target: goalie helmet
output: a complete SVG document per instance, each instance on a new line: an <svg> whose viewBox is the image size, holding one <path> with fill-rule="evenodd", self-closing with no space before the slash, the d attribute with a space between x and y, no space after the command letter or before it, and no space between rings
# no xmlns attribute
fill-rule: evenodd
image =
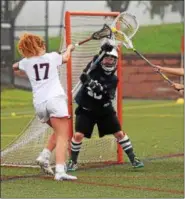
<svg viewBox="0 0 185 199"><path fill-rule="evenodd" d="M116 67L118 58L118 54L116 49L114 48L113 47L112 51L108 52L107 51L103 58L101 62L100 63L101 66L103 70L106 75L110 75L114 73L116 71Z"/></svg>

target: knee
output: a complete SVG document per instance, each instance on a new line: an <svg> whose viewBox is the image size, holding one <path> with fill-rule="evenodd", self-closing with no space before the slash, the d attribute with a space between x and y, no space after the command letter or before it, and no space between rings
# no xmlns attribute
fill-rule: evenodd
<svg viewBox="0 0 185 199"><path fill-rule="evenodd" d="M122 140L126 134L127 133L122 132L124 131L118 131L120 132L116 132L114 135L117 139L117 141Z"/></svg>
<svg viewBox="0 0 185 199"><path fill-rule="evenodd" d="M85 136L81 133L78 132L73 135L73 139L77 142L82 142L82 141L84 137Z"/></svg>

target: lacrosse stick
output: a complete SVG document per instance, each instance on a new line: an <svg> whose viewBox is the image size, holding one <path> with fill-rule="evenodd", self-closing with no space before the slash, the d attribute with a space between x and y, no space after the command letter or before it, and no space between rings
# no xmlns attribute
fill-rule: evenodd
<svg viewBox="0 0 185 199"><path fill-rule="evenodd" d="M127 49L131 50L144 60L151 66L156 69L157 69L156 65L153 64L141 54L135 49L131 40L131 39L135 34L137 31L139 27L139 25L136 19L136 17L128 13L121 13L115 20L113 23L113 26L112 24L111 29L114 35L115 39L125 46ZM160 74L165 80L169 82L170 85L173 85L173 81L172 81L165 75L159 70L156 70L156 72ZM119 28L119 30L115 27L118 26Z"/></svg>
<svg viewBox="0 0 185 199"><path fill-rule="evenodd" d="M105 24L104 24L103 28L101 30L94 32L91 36L86 39L79 42L73 45L76 47L81 45L91 40L99 40L103 38L111 38L112 36L112 32L109 26ZM59 52L60 54L64 53L67 49L62 50L61 52Z"/></svg>

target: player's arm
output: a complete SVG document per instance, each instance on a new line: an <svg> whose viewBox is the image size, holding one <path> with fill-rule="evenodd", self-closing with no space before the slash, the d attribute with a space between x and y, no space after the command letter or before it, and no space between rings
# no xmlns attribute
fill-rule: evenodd
<svg viewBox="0 0 185 199"><path fill-rule="evenodd" d="M71 44L69 45L68 45L67 49L62 55L62 64L68 62L69 59L71 55L71 53L75 48L75 46Z"/></svg>
<svg viewBox="0 0 185 199"><path fill-rule="evenodd" d="M182 68L174 68L166 67L156 66L156 68L162 72L174 75L184 76L184 69Z"/></svg>

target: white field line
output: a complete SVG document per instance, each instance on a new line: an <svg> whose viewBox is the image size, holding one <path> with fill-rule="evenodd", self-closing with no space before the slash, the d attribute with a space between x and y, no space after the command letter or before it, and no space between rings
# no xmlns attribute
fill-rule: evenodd
<svg viewBox="0 0 185 199"><path fill-rule="evenodd" d="M150 117L163 118L170 117L179 118L183 117L183 115L179 115L167 114L124 114L123 117L125 116L128 117Z"/></svg>
<svg viewBox="0 0 185 199"><path fill-rule="evenodd" d="M170 107L182 105L183 104L170 103L166 104L168 103L162 103L164 104L159 104L147 105L143 105L129 106L128 107L123 105L123 110L127 110L134 109L132 110L137 109L152 108L161 107Z"/></svg>
<svg viewBox="0 0 185 199"><path fill-rule="evenodd" d="M181 115L167 114L124 114L123 117L141 117L139 118L144 117L148 117L163 118L170 117L177 118L181 118L183 117L182 113ZM23 115L19 116L13 116L5 117L1 117L2 120L15 119L27 118L31 118L34 116L32 115Z"/></svg>
<svg viewBox="0 0 185 199"><path fill-rule="evenodd" d="M164 107L168 107L179 106L179 104L171 103L165 104L167 103L163 103L163 104L146 105L129 106L127 107L128 106L123 106L123 110L127 110L144 109L149 108ZM1 119L13 119L28 118L33 117L34 113L33 115L27 114L23 115L9 116L1 116ZM174 115L168 115L170 114L159 115L161 114L157 115L152 114L150 115L145 115L141 114L143 115L139 115L137 116L144 117L148 117L146 116L153 117L180 117L182 116ZM130 114L124 114L124 116L136 116L138 115ZM16 112L16 114L19 114L19 112Z"/></svg>
<svg viewBox="0 0 185 199"><path fill-rule="evenodd" d="M8 134L1 134L1 137L17 137L16 133L15 135L11 134L6 133Z"/></svg>
<svg viewBox="0 0 185 199"><path fill-rule="evenodd" d="M32 115L22 115L16 116L18 115L14 116L6 116L0 118L3 120L10 119L14 119L27 118L33 118L34 114Z"/></svg>

